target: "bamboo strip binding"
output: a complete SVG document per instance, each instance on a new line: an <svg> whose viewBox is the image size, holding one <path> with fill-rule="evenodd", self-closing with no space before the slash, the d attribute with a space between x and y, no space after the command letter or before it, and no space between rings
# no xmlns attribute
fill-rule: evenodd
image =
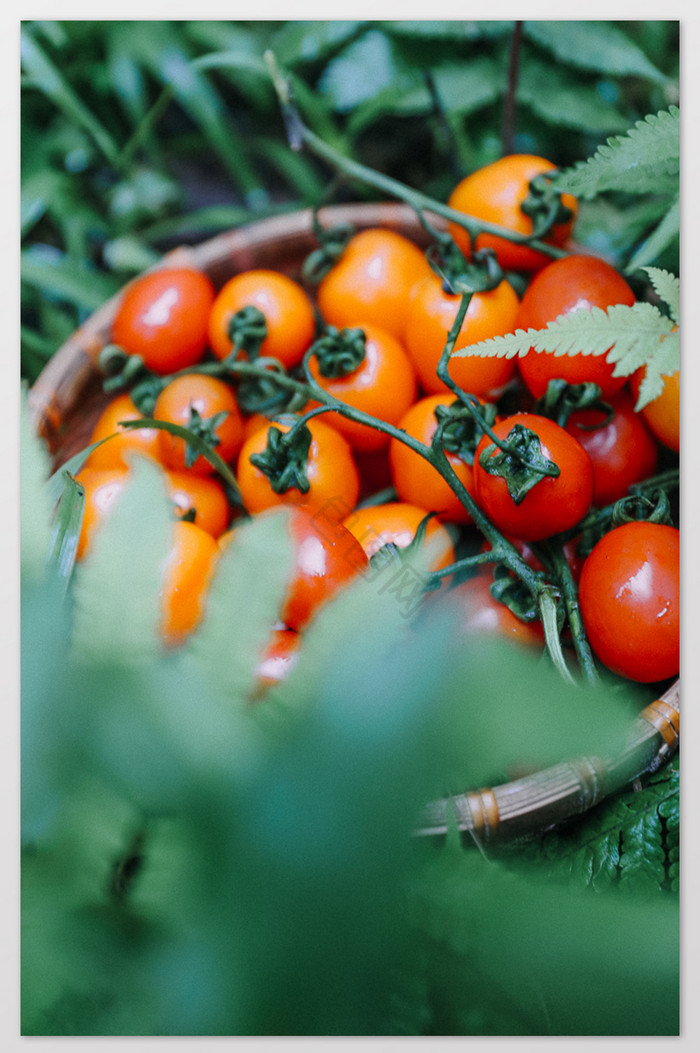
<svg viewBox="0 0 700 1053"><path fill-rule="evenodd" d="M422 836L444 835L448 828L448 816L451 812L460 831L475 835L480 841L519 837L582 813L645 772L653 771L673 755L679 743L679 680L659 698L646 707L633 723L622 755L604 759L587 757L566 761L528 776L491 788L486 787L432 802L424 808L415 833ZM95 311L54 355L28 393L28 404L34 427L45 439L57 467L87 444L96 418L108 400L102 391L96 364L100 349L109 341L112 322L121 292ZM273 268L299 278L303 260L317 245L311 209L270 218L220 234L195 246L181 246L164 255L154 269L189 265L206 272L218 289L233 274L250 268ZM411 208L403 204L383 203L333 206L320 210L319 217L323 225L352 224L358 229L380 226L398 231L425 248L431 238ZM431 224L444 230L444 221L431 216Z"/></svg>

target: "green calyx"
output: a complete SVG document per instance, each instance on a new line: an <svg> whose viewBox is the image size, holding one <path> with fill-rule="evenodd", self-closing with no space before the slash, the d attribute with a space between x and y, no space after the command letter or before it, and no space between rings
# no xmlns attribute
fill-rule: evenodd
<svg viewBox="0 0 700 1053"><path fill-rule="evenodd" d="M250 454L250 462L266 476L274 493L281 494L293 488L306 494L311 486L307 474L308 455L312 439L311 431L306 424L296 424L287 433L274 426L269 428L266 449L259 453Z"/></svg>
<svg viewBox="0 0 700 1053"><path fill-rule="evenodd" d="M254 360L258 356L261 346L267 335L267 328L265 316L260 310L252 305L248 305L233 314L228 324L228 335L232 342L232 349L228 357L235 360L241 352L245 352L249 360Z"/></svg>
<svg viewBox="0 0 700 1053"><path fill-rule="evenodd" d="M342 224L326 229L322 227L315 212L313 225L315 234L319 242L319 247L311 252L306 258L302 266L302 279L310 284L317 285L326 276L342 255L349 241L357 231L351 224Z"/></svg>
<svg viewBox="0 0 700 1053"><path fill-rule="evenodd" d="M523 581L517 577L504 565L497 563L494 567L493 580L490 585L490 592L494 599L508 607L514 615L524 622L529 623L539 620L539 606L538 599Z"/></svg>
<svg viewBox="0 0 700 1053"><path fill-rule="evenodd" d="M476 447L485 433L484 423L490 428L496 419L497 405L490 403L480 405L477 413L464 404L459 398L448 406L438 405L433 412L439 426L434 438L444 451L458 456L468 464L473 464Z"/></svg>
<svg viewBox="0 0 700 1053"><path fill-rule="evenodd" d="M533 226L531 238L536 239L544 238L554 226L566 222L571 219L573 214L570 208L563 204L561 194L556 191L553 181L554 171L550 173L539 173L530 183L529 194L521 204L522 211L531 219Z"/></svg>
<svg viewBox="0 0 700 1053"><path fill-rule="evenodd" d="M482 452L479 458L480 467L489 474L499 476L505 480L511 498L517 506L522 502L529 491L545 477L559 477L560 470L556 463L544 456L539 438L536 433L520 424L515 424L496 454L496 443L490 443Z"/></svg>
<svg viewBox="0 0 700 1053"><path fill-rule="evenodd" d="M613 507L611 520L612 526L616 527L629 522L640 521L669 525L674 525L671 513L670 501L667 493L660 488L651 492L648 496L642 495L631 495L616 502Z"/></svg>
<svg viewBox="0 0 700 1053"><path fill-rule="evenodd" d="M565 427L573 413L583 410L594 410L603 413L603 419L593 424L580 424L581 430L594 430L609 424L615 412L610 404L602 400L600 386L594 383L570 384L560 378L549 380L545 393L534 403L533 412L551 419L561 427Z"/></svg>
<svg viewBox="0 0 700 1053"><path fill-rule="evenodd" d="M223 410L209 418L204 418L195 407L191 407L189 419L186 426L190 431L208 445L213 448L220 444L220 440L216 432L217 428L222 424L228 415L228 410ZM194 464L200 452L190 443L186 443L185 456L185 467L190 468Z"/></svg>
<svg viewBox="0 0 700 1053"><path fill-rule="evenodd" d="M463 295L489 291L497 287L503 279L503 273L494 250L486 248L474 252L468 262L450 235L442 235L426 250L426 257L431 268L442 280L444 291L449 295Z"/></svg>
<svg viewBox="0 0 700 1053"><path fill-rule="evenodd" d="M366 336L361 328L348 328L340 330L329 325L311 348L311 355L315 356L320 374L327 379L335 379L348 376L357 370L366 357Z"/></svg>

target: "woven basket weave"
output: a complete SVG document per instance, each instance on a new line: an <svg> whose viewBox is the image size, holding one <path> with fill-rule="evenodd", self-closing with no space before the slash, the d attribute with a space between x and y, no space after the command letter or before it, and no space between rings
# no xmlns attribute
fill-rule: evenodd
<svg viewBox="0 0 700 1053"><path fill-rule="evenodd" d="M658 699L647 706L631 724L625 747L619 755L610 758L582 757L573 759L505 784L473 790L434 802L425 807L417 832L422 835L440 835L456 820L459 829L485 841L491 838L516 838L535 832L584 812L643 773L655 770L677 750L679 738L679 680ZM103 393L96 365L98 353L109 340L112 321L121 293L97 310L54 355L29 392L29 407L36 430L45 438L57 467L87 444L97 417L110 398ZM194 266L208 274L217 289L234 273L253 268L272 268L299 278L303 260L317 245L310 209L260 221L221 234L192 247L180 247L163 256L156 267ZM324 226L350 223L358 229L380 226L401 232L423 247L430 239L411 208L396 204L330 206L319 213Z"/></svg>

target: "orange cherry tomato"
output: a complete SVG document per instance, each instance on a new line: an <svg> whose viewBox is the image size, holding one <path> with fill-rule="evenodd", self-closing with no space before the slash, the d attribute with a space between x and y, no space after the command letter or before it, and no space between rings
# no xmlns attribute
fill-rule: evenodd
<svg viewBox="0 0 700 1053"><path fill-rule="evenodd" d="M276 429L284 434L290 430L288 418L266 424L247 439L243 445L238 459L237 478L244 506L251 515L277 505L304 505L323 512L331 518L342 519L357 503L360 486L359 474L348 442L337 430L316 417L306 422L312 436L305 469L310 485L306 493L293 486L283 493L276 493L265 473L250 461L251 455L266 451L270 430Z"/></svg>
<svg viewBox="0 0 700 1053"><path fill-rule="evenodd" d="M604 309L617 304L633 305L635 301L634 293L624 278L613 266L596 257L581 254L559 259L549 264L535 275L523 296L516 320L516 329L545 329L547 324L578 309L598 307ZM561 378L571 384L594 382L600 386L603 398L610 398L625 385L626 376L613 376L614 366L606 361L606 356L580 353L559 355L531 350L517 361L521 375L530 393L537 399L544 394L550 379Z"/></svg>
<svg viewBox="0 0 700 1053"><path fill-rule="evenodd" d="M436 372L450 330L458 313L461 296L444 292L441 279L431 272L414 286L409 299L404 305L405 331L404 342L425 393L438 393L448 390ZM508 333L514 329L519 307L518 297L511 285L505 279L494 290L474 293L453 349L458 350L480 341ZM451 357L448 366L449 375L463 390L476 395L485 395L500 389L514 377L517 367L514 359L471 355L462 357Z"/></svg>
<svg viewBox="0 0 700 1053"><path fill-rule="evenodd" d="M471 173L454 188L448 200L448 205L461 212L525 236L533 232L532 220L520 207L528 195L530 182L538 175L553 171L555 167L554 163L535 155L515 154L506 156ZM536 271L549 262L550 256L491 234L480 234L476 239L475 249L493 248L503 269ZM572 211L572 218L554 226L544 241L555 246L563 246L571 234L578 208L576 199L571 194L563 194L562 203ZM448 227L450 233L468 259L471 251L471 240L466 230L451 222Z"/></svg>
<svg viewBox="0 0 700 1053"><path fill-rule="evenodd" d="M441 519L455 522L468 523L472 521L471 516L450 486L435 468L419 454L397 439L392 438L389 447L389 455L394 487L402 501L424 507L437 513ZM399 422L398 427L412 437L429 446L439 424L434 412L438 406L450 406L455 400L455 396L450 393L426 396L415 403ZM447 453L447 458L458 477L470 494L474 492L474 474L472 465L455 453Z"/></svg>
<svg viewBox="0 0 700 1053"><path fill-rule="evenodd" d="M126 286L117 308L112 327L112 341L131 354L139 355L149 369L158 374L165 374L195 365L201 358L207 345L207 330L209 315L215 296L214 286L206 274L193 268L168 268L149 272L137 278Z"/></svg>
<svg viewBox="0 0 700 1053"><path fill-rule="evenodd" d="M403 549L412 541L421 522L428 514L428 510L406 502L388 502L383 504L358 508L342 522L357 539L370 559L384 545L391 543ZM424 540L433 553L430 570L442 570L455 561L455 554L451 536L443 524L433 518L428 523Z"/></svg>
<svg viewBox="0 0 700 1053"><path fill-rule="evenodd" d="M365 358L356 369L346 376L331 378L323 376L316 355L312 355L309 360L310 372L325 391L346 404L390 424L396 424L415 399L417 385L414 368L404 348L392 334L374 325L363 324L360 328L365 332ZM371 451L379 449L389 442L388 434L374 428L351 420L331 411L324 419L348 439L353 449Z"/></svg>
<svg viewBox="0 0 700 1053"><path fill-rule="evenodd" d="M129 468L115 468L99 469L85 467L75 476L84 488L85 502L81 530L76 553L76 560L82 560L91 549L95 535L119 499L129 481Z"/></svg>
<svg viewBox="0 0 700 1053"><path fill-rule="evenodd" d="M198 475L190 471L166 471L166 486L176 512L181 518L194 510L194 523L216 538L226 531L231 517L231 510L223 484L218 477L207 475Z"/></svg>
<svg viewBox="0 0 700 1053"><path fill-rule="evenodd" d="M260 347L259 355L275 358L288 368L298 364L314 338L316 321L312 302L299 284L283 273L265 269L256 269L239 273L227 281L217 295L210 313L208 332L210 346L219 359L226 359L233 346L229 331L231 319L241 309L251 306L257 308L265 317L267 334Z"/></svg>
<svg viewBox="0 0 700 1053"><path fill-rule="evenodd" d="M404 331L405 302L410 290L417 280L431 272L424 253L410 240L397 232L382 228L372 228L359 232L351 238L340 258L318 286L317 301L322 316L326 323L340 328L367 323L377 325L401 339Z"/></svg>
<svg viewBox="0 0 700 1053"><path fill-rule="evenodd" d="M113 436L90 454L85 463L84 468L104 469L109 468L128 468L132 454L139 454L156 461L160 461L160 450L158 430L154 428L130 429L121 428L119 422L143 419L143 415L134 404L129 393L121 393L112 399L105 408L98 419L89 440L90 444Z"/></svg>
<svg viewBox="0 0 700 1053"><path fill-rule="evenodd" d="M640 412L650 430L660 442L678 454L680 446L680 371L676 370L673 374L664 377L664 388L658 397L644 406ZM642 367L631 378L631 387L635 402L638 397L640 386L646 372L646 367Z"/></svg>
<svg viewBox="0 0 700 1053"><path fill-rule="evenodd" d="M240 448L243 440L243 422L232 388L222 380L203 374L193 373L176 377L161 391L156 400L153 415L155 419L166 421L197 430L199 420L209 420L221 412L226 414L222 421L213 428L214 449L224 461L228 462L234 459ZM216 469L202 454L198 455L191 466L186 465L186 440L160 429L159 436L161 459L165 465L174 470L186 470L201 474L212 474Z"/></svg>
<svg viewBox="0 0 700 1053"><path fill-rule="evenodd" d="M167 646L178 646L198 626L204 614L207 592L215 571L219 550L217 543L208 532L195 524L187 521L175 521L172 525L172 537L171 546L163 565L162 587L160 593L162 614L161 634Z"/></svg>
<svg viewBox="0 0 700 1053"><path fill-rule="evenodd" d="M490 586L493 580L493 572L489 569L482 569L470 578L451 589L446 596L448 601L456 604L459 614L459 628L467 636L485 635L506 637L513 640L520 645L542 649L544 642L544 632L542 624L539 620L526 622L519 618L504 604L491 595Z"/></svg>

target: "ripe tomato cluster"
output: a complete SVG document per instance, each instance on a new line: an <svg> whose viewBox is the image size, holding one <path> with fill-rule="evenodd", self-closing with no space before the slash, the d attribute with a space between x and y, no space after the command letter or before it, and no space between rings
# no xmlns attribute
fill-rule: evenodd
<svg viewBox="0 0 700 1053"><path fill-rule="evenodd" d="M525 621L496 597L490 551L497 563L499 536L539 576L552 572L530 549L560 539L579 594L581 618L592 650L603 666L626 678L651 682L678 673L678 529L658 522L607 523L586 559L573 551L582 524L654 474L663 452L678 451L678 377L668 379L663 395L639 414L633 408L640 377L616 376L604 356L581 352L562 356L532 351L521 359L461 355L448 360L449 384L437 370L462 297L434 271L422 249L396 230L373 228L357 232L316 288L281 271L252 269L235 274L218 287L203 272L183 267L150 271L125 288L113 322L111 340L158 381L151 412L145 414L126 390L114 396L97 423L91 441L105 440L89 456L79 475L87 498L77 558L88 558L96 533L126 485L134 457L147 457L160 466L173 507L172 547L162 575L162 638L176 647L196 628L206 608L206 594L223 548L236 542L238 526L249 517L287 512L295 569L259 669L260 694L292 669L306 628L323 605L369 567L380 551L399 554L414 542L430 544L430 569L462 610L460 623L466 633L500 633L527 646L544 647L542 625L530 613ZM449 228L467 260L486 244L496 254L504 276L472 295L453 349L519 329L540 328L571 310L634 303L634 291L610 263L580 252L556 257L487 233L473 240L458 224ZM537 210L522 210L534 180L541 199L552 164L540 158L514 156L474 173L456 187L448 202L453 208L522 236L537 232ZM562 425L547 415L540 402L554 379L570 385L596 384L603 401L575 410ZM241 395L243 382L253 376L296 400L293 411L251 409ZM576 201L565 196L543 241L565 246L576 216ZM235 491L203 450L213 451L235 477ZM516 269L528 283L522 298L508 275ZM123 426L143 419L144 427Z"/></svg>

